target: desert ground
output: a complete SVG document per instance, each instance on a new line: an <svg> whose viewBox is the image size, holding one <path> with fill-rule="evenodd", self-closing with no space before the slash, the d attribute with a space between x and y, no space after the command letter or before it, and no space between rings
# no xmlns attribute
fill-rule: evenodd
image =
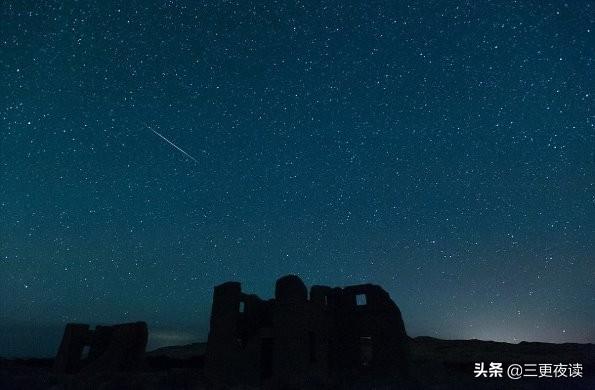
<svg viewBox="0 0 595 390"><path fill-rule="evenodd" d="M354 389L401 388L436 389L595 389L595 344L557 344L526 342L515 344L475 340L444 340L427 337L410 338L412 380L406 383L386 383L382 384L356 383L340 387ZM147 352L143 369L133 373L115 373L80 376L75 375L59 378L52 376L51 371L52 359L0 359L0 388L13 390L20 389L53 389L57 390L102 389L203 389L215 388L204 378L202 371L206 343L195 343L190 345L166 347ZM573 364L578 363L582 365L582 377L565 377L553 378L523 377L517 380L507 379L505 371L502 378L487 377L475 378L475 363L485 362L486 366L491 362L501 362L505 368L511 364Z"/></svg>

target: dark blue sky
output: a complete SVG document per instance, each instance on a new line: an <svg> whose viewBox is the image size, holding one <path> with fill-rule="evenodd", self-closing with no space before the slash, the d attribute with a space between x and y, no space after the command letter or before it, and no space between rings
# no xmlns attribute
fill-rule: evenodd
<svg viewBox="0 0 595 390"><path fill-rule="evenodd" d="M0 355L53 355L64 324L70 322L108 323L144 320L150 324L152 346L205 340L213 285L229 280L241 280L246 291L271 298L276 277L295 272L308 284L348 285L369 282L383 285L401 308L409 334L451 338L595 342L595 120L593 110L594 5L589 1L554 2L532 1L308 2L291 1L251 2L247 1L87 2L37 1L7 2L1 9L0 262L0 328ZM152 132L151 127L198 160L190 159Z"/></svg>

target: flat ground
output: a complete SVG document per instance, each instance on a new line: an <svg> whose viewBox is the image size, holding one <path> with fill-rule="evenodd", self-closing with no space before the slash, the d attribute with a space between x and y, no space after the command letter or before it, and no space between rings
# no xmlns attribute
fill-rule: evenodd
<svg viewBox="0 0 595 390"><path fill-rule="evenodd" d="M415 381L414 388L427 389L595 389L595 344L565 344L527 343L513 344L474 340L443 340L425 337L411 339L411 371ZM105 374L82 377L71 376L60 381L50 376L51 359L0 360L0 389L129 389L208 389L202 370L205 343L197 343L192 345L166 347L147 353L147 363L143 372L124 374ZM567 364L582 364L582 377L540 378L523 377L517 380L507 379L505 370L502 378L474 378L475 363L483 363L488 367L491 362L502 363L505 369L511 364ZM353 387L358 389L375 388L364 383ZM381 388L398 388L395 384Z"/></svg>

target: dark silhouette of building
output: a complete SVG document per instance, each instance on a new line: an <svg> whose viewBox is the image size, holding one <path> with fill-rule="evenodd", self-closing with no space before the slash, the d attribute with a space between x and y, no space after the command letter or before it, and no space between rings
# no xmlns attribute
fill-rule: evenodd
<svg viewBox="0 0 595 390"><path fill-rule="evenodd" d="M239 282L227 282L215 287L205 363L205 375L214 383L262 385L273 388L304 388L351 383L355 380L369 380L373 378L403 378L407 376L408 340L399 308L379 285L367 284L338 288L323 286L312 286L309 295L305 285L299 277L290 274L276 281L275 298L265 301L254 295L243 293Z"/></svg>
<svg viewBox="0 0 595 390"><path fill-rule="evenodd" d="M137 322L110 326L97 326L93 331L88 324L78 324L70 323L66 325L63 337L52 369L55 374L65 374L128 371L138 368L143 360L148 337L147 323Z"/></svg>

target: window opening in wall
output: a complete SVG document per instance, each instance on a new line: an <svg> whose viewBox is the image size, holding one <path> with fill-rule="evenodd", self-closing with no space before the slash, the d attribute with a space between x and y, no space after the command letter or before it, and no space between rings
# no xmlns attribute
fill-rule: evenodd
<svg viewBox="0 0 595 390"><path fill-rule="evenodd" d="M313 331L309 331L309 359L310 363L312 363L316 362L316 335Z"/></svg>
<svg viewBox="0 0 595 390"><path fill-rule="evenodd" d="M366 367L370 367L373 357L373 345L371 336L361 336L360 339L360 359L362 366Z"/></svg>
<svg viewBox="0 0 595 390"><path fill-rule="evenodd" d="M261 379L266 379L271 377L273 372L273 360L274 338L263 338L261 341L261 353L260 355L261 363L260 367L261 371L260 373Z"/></svg>
<svg viewBox="0 0 595 390"><path fill-rule="evenodd" d="M363 306L367 304L366 294L357 294L356 297L356 302L357 306Z"/></svg>

